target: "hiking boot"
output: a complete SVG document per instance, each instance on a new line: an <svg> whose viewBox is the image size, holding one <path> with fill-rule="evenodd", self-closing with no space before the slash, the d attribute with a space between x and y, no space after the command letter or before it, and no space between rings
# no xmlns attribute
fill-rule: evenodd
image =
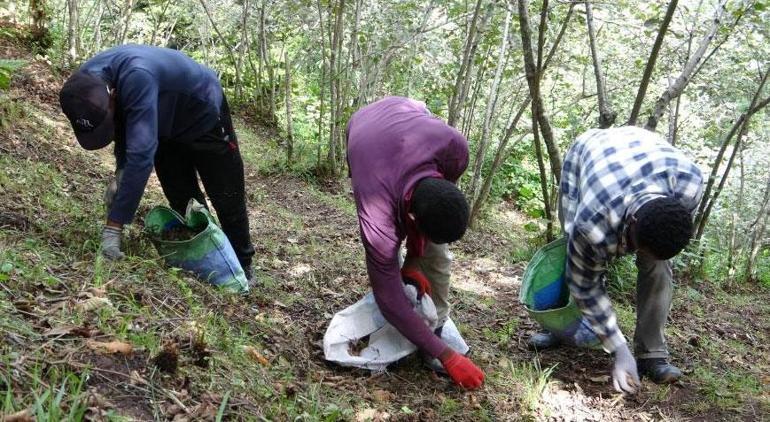
<svg viewBox="0 0 770 422"><path fill-rule="evenodd" d="M664 358L650 358L646 359L637 359L637 368L640 376L649 378L653 382L657 384L673 383L680 379L682 375L681 371L676 366L672 365Z"/></svg>
<svg viewBox="0 0 770 422"><path fill-rule="evenodd" d="M556 347L560 345L561 341L553 334L547 331L542 331L532 335L527 341L528 347L533 350L544 350Z"/></svg>

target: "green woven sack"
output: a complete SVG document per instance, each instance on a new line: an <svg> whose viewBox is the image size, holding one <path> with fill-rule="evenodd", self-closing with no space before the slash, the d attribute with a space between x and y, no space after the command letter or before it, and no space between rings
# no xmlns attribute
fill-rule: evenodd
<svg viewBox="0 0 770 422"><path fill-rule="evenodd" d="M245 274L227 237L217 224L207 209L194 200L190 200L186 212L186 219L171 209L163 206L156 206L150 211L145 219L145 230L159 253L168 265L181 268L194 273L201 279L230 291L241 293L248 291L248 284ZM187 240L164 240L164 233L186 227L197 234Z"/></svg>
<svg viewBox="0 0 770 422"><path fill-rule="evenodd" d="M567 252L567 238L563 237L546 245L537 251L530 261L523 276L519 299L526 309L531 318L538 322L543 328L556 335L564 341L583 347L598 347L601 343L575 303L564 280Z"/></svg>

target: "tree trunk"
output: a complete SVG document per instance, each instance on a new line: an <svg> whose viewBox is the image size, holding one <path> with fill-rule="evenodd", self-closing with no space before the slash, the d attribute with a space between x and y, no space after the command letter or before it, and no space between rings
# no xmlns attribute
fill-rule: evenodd
<svg viewBox="0 0 770 422"><path fill-rule="evenodd" d="M695 52L689 59L682 71L673 84L660 96L656 102L653 110L645 126L646 129L654 131L660 118L671 101L679 96L690 81L692 75L696 68L703 58L708 47L719 29L722 16L726 9L725 4L725 0L720 0L712 25L708 33L704 36Z"/></svg>
<svg viewBox="0 0 770 422"><path fill-rule="evenodd" d="M177 49L176 42L172 47L170 40L174 33L176 25L179 20L179 16L176 16L166 32L166 33L160 45L165 47Z"/></svg>
<svg viewBox="0 0 770 422"><path fill-rule="evenodd" d="M98 15L94 25L94 51L101 51L103 42L101 27L104 14L104 8L103 4L101 0L97 0L98 2Z"/></svg>
<svg viewBox="0 0 770 422"><path fill-rule="evenodd" d="M473 85L474 87L471 96L472 99L465 109L464 112L459 115L458 119L462 119L462 124L457 129L467 137L471 136L472 127L476 106L479 98L483 96L480 94L485 81L487 67L483 67L479 70L475 69L471 69L471 75L469 75L469 79L474 81ZM492 46L490 45L488 50L486 51L485 56L488 56L491 51Z"/></svg>
<svg viewBox="0 0 770 422"><path fill-rule="evenodd" d="M131 18L132 17L134 1L132 0L126 0L126 7L122 17L122 29L119 29L119 35L117 44L124 44L129 31Z"/></svg>
<svg viewBox="0 0 770 422"><path fill-rule="evenodd" d="M596 31L594 26L592 6L590 2L585 1L587 27L588 31L590 48L593 60L594 72L596 80L597 93L599 112L599 124L600 128L607 128L613 125L617 116L616 112L612 110L608 100L605 84L605 78L603 73L602 66L598 51L596 37Z"/></svg>
<svg viewBox="0 0 770 422"><path fill-rule="evenodd" d="M489 174L484 180L478 198L473 202L469 219L469 225L473 226L489 193L495 175L504 161L503 158L506 157L507 145L521 117L526 110L532 100L528 98L520 105L518 110L508 126L502 140L498 146Z"/></svg>
<svg viewBox="0 0 770 422"><path fill-rule="evenodd" d="M731 284L735 278L736 266L736 262L735 258L736 254L737 232L738 218L742 213L745 185L744 148L742 146L739 153L740 155L740 159L739 166L740 172L738 196L736 206L731 209L730 233L730 237L727 256L728 260L727 266L728 270L728 279Z"/></svg>
<svg viewBox="0 0 770 422"><path fill-rule="evenodd" d="M424 10L422 20L419 27L414 31L404 31L397 41L382 51L376 52L367 52L367 55L362 57L362 61L366 60L368 56L378 55L378 59L376 64L365 67L361 81L359 90L359 94L354 102L355 104L362 105L366 103L369 97L369 94L379 79L379 75L386 69L397 52L425 31L425 27L429 21L432 12L435 6L435 0L431 0Z"/></svg>
<svg viewBox="0 0 770 422"><path fill-rule="evenodd" d="M489 174L485 179L478 198L473 205L469 221L469 226L474 224L489 194L494 177L507 156L507 145L521 117L529 106L532 98L528 97L520 106L515 116L508 125L505 134L503 138L498 146ZM570 3L568 11L561 25L558 35L551 46L546 58L543 62L541 72L545 72L559 46L567 28L574 10L574 3ZM523 134L519 139L523 138Z"/></svg>
<svg viewBox="0 0 770 422"><path fill-rule="evenodd" d="M748 281L754 277L754 268L759 251L762 244L762 239L764 236L769 214L768 209L770 206L770 173L768 173L768 177L761 205L755 221L752 225L753 228L749 250L749 254L747 258L746 265L743 276L744 282Z"/></svg>
<svg viewBox="0 0 770 422"><path fill-rule="evenodd" d="M518 0L520 28L526 76L532 99L532 113L537 118L539 127L548 153L551 170L556 180L560 180L561 168L561 163L560 154L554 138L550 124L543 110L543 101L540 92L540 73L536 66L532 48L530 24L528 10L528 0ZM545 31L545 25L541 25L540 31ZM547 7L547 0L544 2L543 7Z"/></svg>
<svg viewBox="0 0 770 422"><path fill-rule="evenodd" d="M248 0L243 0L241 27L241 38L238 47L238 51L237 62L235 67L236 75L235 87L236 91L236 97L239 101L243 101L243 80L243 69L244 57L248 50L247 39L247 25L249 6Z"/></svg>
<svg viewBox="0 0 770 422"><path fill-rule="evenodd" d="M230 45L220 32L218 26L214 20L209 10L206 0L200 0L200 4L201 4L208 19L221 44L224 48L232 65L236 67L238 66L238 62L232 49Z"/></svg>
<svg viewBox="0 0 770 422"><path fill-rule="evenodd" d="M264 115L266 109L264 101L267 96L267 92L264 88L263 77L263 71L266 66L265 64L266 60L265 53L265 14L266 0L263 0L260 9L259 21L258 50L257 88L260 112Z"/></svg>
<svg viewBox="0 0 770 422"><path fill-rule="evenodd" d="M551 242L553 239L553 221L550 204L548 184L548 178L541 146L540 141L538 124L538 120L534 115L532 118L533 140L537 159L540 178L540 183L543 199L544 210L546 221L546 238L547 242Z"/></svg>
<svg viewBox="0 0 770 422"><path fill-rule="evenodd" d="M338 168L337 163L340 152L337 151L338 145L338 130L340 106L340 75L341 69L340 60L343 32L343 19L345 7L345 0L339 0L336 6L334 31L331 38L330 63L330 90L331 94L330 107L330 131L329 148L327 157L327 161L331 175L336 177Z"/></svg>
<svg viewBox="0 0 770 422"><path fill-rule="evenodd" d="M287 127L287 165L291 166L293 162L293 155L294 145L292 121L291 96L291 74L289 54L287 50L284 55L285 67L285 100Z"/></svg>
<svg viewBox="0 0 770 422"><path fill-rule="evenodd" d="M455 105L456 114L455 121L460 118L460 116L465 109L469 91L471 84L472 76L476 70L473 65L473 59L481 39L481 35L486 27L494 9L494 3L490 3L487 7L480 24L477 28L476 33L476 38L472 47L471 54L471 61L466 68L466 75L462 79L461 84L461 88L458 99ZM455 124L449 124L453 126Z"/></svg>
<svg viewBox="0 0 770 422"><path fill-rule="evenodd" d="M323 10L321 4L321 0L317 0L317 8L319 16L319 27L321 35L321 75L319 85L319 116L317 126L318 142L316 152L316 168L320 168L321 164L321 147L323 144L323 122L325 110L324 107L324 101L325 97L324 93L326 81L327 66L326 61L326 39L325 37L326 31L323 20Z"/></svg>
<svg viewBox="0 0 770 422"><path fill-rule="evenodd" d="M67 54L68 58L68 64L71 66L78 62L80 51L79 26L79 9L78 0L67 0L68 12L68 26L67 30L68 42L68 50Z"/></svg>
<svg viewBox="0 0 770 422"><path fill-rule="evenodd" d="M463 82L466 77L467 69L471 64L471 60L477 44L475 42L478 18L481 10L482 0L477 0L474 10L470 25L468 29L464 47L462 60L455 81L453 92L448 105L448 124L453 127L458 117L461 101L460 96L463 89Z"/></svg>
<svg viewBox="0 0 770 422"><path fill-rule="evenodd" d="M478 198L479 181L481 180L481 174L485 157L494 115L496 111L499 86L505 66L506 52L508 44L508 34L511 18L511 12L509 8L506 14L503 32L498 53L496 70L490 88L484 115L482 134L479 140L474 161L473 174L469 191L472 204L474 204Z"/></svg>
<svg viewBox="0 0 770 422"><path fill-rule="evenodd" d="M712 166L711 171L704 190L695 219L695 224L697 228L697 232L696 239L700 239L707 221L705 210L710 198L711 191L716 181L716 177L726 150L735 134L747 123L751 116L766 106L770 103L770 97L758 102L758 99L770 74L770 69L763 74L757 89L753 95L749 109L740 116L735 122L725 137L722 143Z"/></svg>
<svg viewBox="0 0 770 422"><path fill-rule="evenodd" d="M696 235L696 239L700 240L704 232L706 224L714 205L717 201L725 185L728 180L728 176L738 152L742 147L742 141L748 130L749 119L745 119L737 137L735 145L726 165L725 170L715 191L712 197L708 199L708 203L704 209L697 228ZM705 201L706 196L701 202Z"/></svg>
<svg viewBox="0 0 770 422"><path fill-rule="evenodd" d="M50 47L51 40L48 28L48 20L46 10L46 4L45 0L29 0L29 13L31 21L30 28L31 38L34 43L41 48L45 49Z"/></svg>
<svg viewBox="0 0 770 422"><path fill-rule="evenodd" d="M667 30L677 6L679 0L671 0L668 7L653 45L651 53L646 65L635 101L633 105L627 125L633 126L637 124L638 117L649 83L653 71L657 60L662 42L666 34Z"/></svg>
<svg viewBox="0 0 770 422"><path fill-rule="evenodd" d="M678 131L678 125L680 105L680 96L675 101L675 107L669 107L669 120L668 141L672 146L677 144L676 143Z"/></svg>
<svg viewBox="0 0 770 422"><path fill-rule="evenodd" d="M157 33L164 20L167 10L172 0L167 0L164 5L158 18L153 27L150 40L150 45L155 45Z"/></svg>

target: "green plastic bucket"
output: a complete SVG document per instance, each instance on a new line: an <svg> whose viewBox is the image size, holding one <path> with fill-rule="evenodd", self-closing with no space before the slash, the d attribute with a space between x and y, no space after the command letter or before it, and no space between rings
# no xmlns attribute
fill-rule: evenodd
<svg viewBox="0 0 770 422"><path fill-rule="evenodd" d="M228 239L207 209L192 199L186 209L186 219L168 207L156 206L150 211L145 219L145 231L167 265L180 268L195 273L197 277L216 286L235 292L242 293L248 291L248 284L244 272ZM184 226L198 233L186 240L163 240L163 233Z"/></svg>
<svg viewBox="0 0 770 422"><path fill-rule="evenodd" d="M600 342L581 313L570 293L564 278L567 253L567 237L562 237L540 248L531 259L524 273L519 298L532 319L538 322L543 328L556 335L564 341L583 347L600 347Z"/></svg>

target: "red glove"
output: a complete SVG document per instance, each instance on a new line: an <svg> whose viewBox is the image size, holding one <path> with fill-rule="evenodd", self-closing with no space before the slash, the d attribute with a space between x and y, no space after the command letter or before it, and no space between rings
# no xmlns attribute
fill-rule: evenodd
<svg viewBox="0 0 770 422"><path fill-rule="evenodd" d="M418 269L414 267L405 268L405 267L401 269L401 274L404 281L406 283L414 285L418 291L418 298L427 293L430 297L432 294L432 285L423 273Z"/></svg>
<svg viewBox="0 0 770 422"><path fill-rule="evenodd" d="M447 347L447 351L443 352L440 359L445 369L454 382L464 388L469 389L475 389L481 386L484 380L485 376L482 370L475 365L471 360Z"/></svg>

